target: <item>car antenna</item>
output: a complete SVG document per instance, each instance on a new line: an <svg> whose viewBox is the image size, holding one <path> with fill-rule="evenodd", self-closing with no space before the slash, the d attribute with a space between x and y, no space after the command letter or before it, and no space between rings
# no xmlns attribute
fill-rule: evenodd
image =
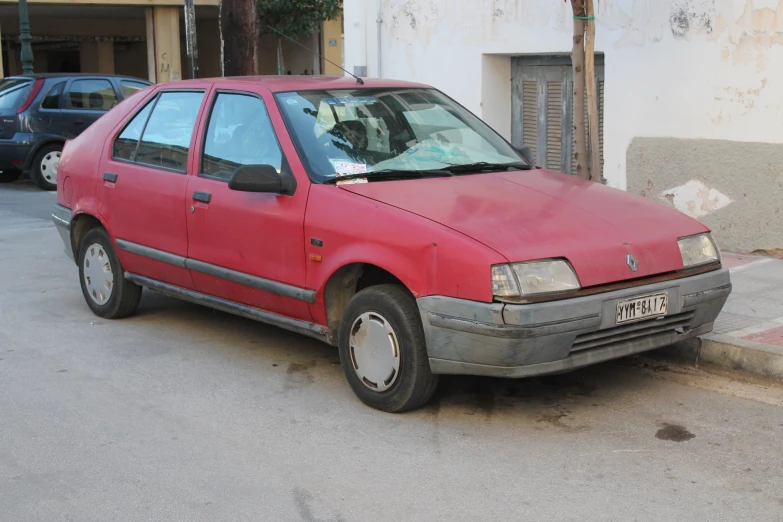
<svg viewBox="0 0 783 522"><path fill-rule="evenodd" d="M297 41L278 30L268 25L266 27L272 31L292 42L308 51L329 63L341 69L342 71L355 78L358 84L364 85L364 81L358 76L348 71L341 66L335 63Z"/></svg>

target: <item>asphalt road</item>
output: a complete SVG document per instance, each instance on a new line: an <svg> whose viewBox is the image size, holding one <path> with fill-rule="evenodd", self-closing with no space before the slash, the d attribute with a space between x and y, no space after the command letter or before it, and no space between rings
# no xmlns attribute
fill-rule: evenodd
<svg viewBox="0 0 783 522"><path fill-rule="evenodd" d="M342 375L335 349L295 334L147 292L136 317L110 322L91 315L80 294L76 267L63 255L60 240L47 215L55 196L19 183L0 188L0 521L433 521L577 520L582 521L779 521L783 519L783 390L770 385L742 383L640 357L601 365L563 376L514 381L480 378L445 378L433 404L410 414L392 415L370 410L354 398Z"/></svg>

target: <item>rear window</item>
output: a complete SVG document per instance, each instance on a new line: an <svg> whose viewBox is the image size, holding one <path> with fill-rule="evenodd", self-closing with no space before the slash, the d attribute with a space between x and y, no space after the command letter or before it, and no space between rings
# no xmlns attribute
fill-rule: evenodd
<svg viewBox="0 0 783 522"><path fill-rule="evenodd" d="M30 93L30 90L33 84L33 80L26 78L7 78L0 81L0 110L5 109L15 109L21 105L27 98Z"/></svg>

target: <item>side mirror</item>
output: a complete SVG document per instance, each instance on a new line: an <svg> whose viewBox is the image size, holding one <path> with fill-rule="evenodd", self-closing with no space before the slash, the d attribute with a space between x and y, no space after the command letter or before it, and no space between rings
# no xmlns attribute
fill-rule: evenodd
<svg viewBox="0 0 783 522"><path fill-rule="evenodd" d="M536 168L536 161L533 156L532 151L529 146L522 146L514 149L521 155L525 162L529 164L531 167Z"/></svg>
<svg viewBox="0 0 783 522"><path fill-rule="evenodd" d="M262 164L260 165L244 165L237 168L232 175L228 185L229 189L237 191L263 193L274 193L279 194L292 195L296 186L294 177L284 169L280 175L273 166Z"/></svg>

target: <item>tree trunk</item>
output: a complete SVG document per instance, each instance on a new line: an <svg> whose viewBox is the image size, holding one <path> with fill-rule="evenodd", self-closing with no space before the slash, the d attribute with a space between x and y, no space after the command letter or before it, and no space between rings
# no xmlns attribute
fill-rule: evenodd
<svg viewBox="0 0 783 522"><path fill-rule="evenodd" d="M585 48L586 94L588 117L590 161L590 179L599 183L603 182L601 168L599 127L598 97L594 58L595 20L587 20ZM587 8L587 18L594 17L593 0L585 0Z"/></svg>
<svg viewBox="0 0 783 522"><path fill-rule="evenodd" d="M259 30L256 0L222 0L220 7L220 24L222 45L223 71L223 76L245 76L258 74L257 50L259 34Z"/></svg>
<svg viewBox="0 0 783 522"><path fill-rule="evenodd" d="M283 56L282 39L278 37L277 42L277 61L278 75L283 75L285 72L285 68Z"/></svg>
<svg viewBox="0 0 783 522"><path fill-rule="evenodd" d="M584 70L585 62L584 37L585 25L583 20L574 19L573 44L572 50L573 86L573 125L572 129L574 142L574 155L576 163L575 170L575 175L588 180L590 176L587 163L586 131L584 122L585 104L584 90L585 86L585 74ZM573 13L574 16L585 17L585 12L582 0L571 0Z"/></svg>

